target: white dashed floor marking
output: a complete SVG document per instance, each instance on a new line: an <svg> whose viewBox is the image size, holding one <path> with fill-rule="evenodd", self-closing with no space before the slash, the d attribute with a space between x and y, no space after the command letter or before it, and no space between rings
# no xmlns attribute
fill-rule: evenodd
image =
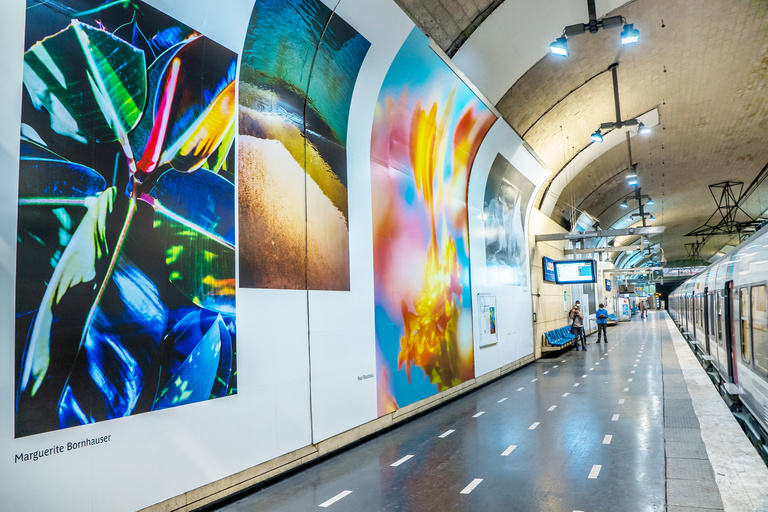
<svg viewBox="0 0 768 512"><path fill-rule="evenodd" d="M476 418L477 418L485 413L485 411L481 411L471 417Z"/></svg>
<svg viewBox="0 0 768 512"><path fill-rule="evenodd" d="M614 414L612 417L611 421L615 421L614 422L619 420L620 415L618 414Z"/></svg>
<svg viewBox="0 0 768 512"><path fill-rule="evenodd" d="M439 436L439 438L445 438L451 434L455 432L455 430L454 429L450 429L448 430Z"/></svg>
<svg viewBox="0 0 768 512"><path fill-rule="evenodd" d="M510 446L502 452L501 456L508 456L512 453L511 452L515 450L517 446L516 445L512 445Z"/></svg>
<svg viewBox="0 0 768 512"><path fill-rule="evenodd" d="M598 476L601 470L602 465L593 465L588 477L590 479L594 479L598 478Z"/></svg>
<svg viewBox="0 0 768 512"><path fill-rule="evenodd" d="M608 445L611 444L612 438L614 436L610 435L605 435L602 444Z"/></svg>
<svg viewBox="0 0 768 512"><path fill-rule="evenodd" d="M533 430L537 428L540 423L541 422L535 422L527 429L529 430Z"/></svg>
<svg viewBox="0 0 768 512"><path fill-rule="evenodd" d="M319 507L326 508L330 506L341 499L352 493L354 491L349 490L345 490L328 500L319 505Z"/></svg>
<svg viewBox="0 0 768 512"><path fill-rule="evenodd" d="M557 406L556 405L552 405L552 406L548 408L548 412L550 412L554 411Z"/></svg>
<svg viewBox="0 0 768 512"><path fill-rule="evenodd" d="M414 457L414 455L410 454L403 457L389 466L394 467L396 467L402 464L410 459Z"/></svg>
<svg viewBox="0 0 768 512"><path fill-rule="evenodd" d="M476 478L459 493L464 494L468 494L472 492L483 480L484 479Z"/></svg>

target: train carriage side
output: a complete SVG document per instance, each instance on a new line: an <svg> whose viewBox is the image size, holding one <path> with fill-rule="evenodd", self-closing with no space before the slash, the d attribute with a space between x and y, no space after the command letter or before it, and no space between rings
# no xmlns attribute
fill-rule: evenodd
<svg viewBox="0 0 768 512"><path fill-rule="evenodd" d="M764 438L768 439L768 226L764 228L705 271L683 283L670 294L670 314L680 328L694 336L703 352L710 354L722 383L735 383L738 387L741 401L764 430Z"/></svg>
<svg viewBox="0 0 768 512"><path fill-rule="evenodd" d="M738 385L742 402L760 424L764 430L768 432L768 229L763 228L759 233L733 251L732 262L732 290L733 320L732 325L734 352L736 367L735 381Z"/></svg>

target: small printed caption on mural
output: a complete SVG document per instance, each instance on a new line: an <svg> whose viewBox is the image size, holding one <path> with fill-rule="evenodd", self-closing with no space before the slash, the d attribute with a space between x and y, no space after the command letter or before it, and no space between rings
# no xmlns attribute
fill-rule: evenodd
<svg viewBox="0 0 768 512"><path fill-rule="evenodd" d="M27 462L32 462L37 461L43 458L67 452L94 446L100 444L111 442L111 434L96 438L87 438L83 440L71 442L60 445L56 445L43 449L15 454L15 458L14 463Z"/></svg>
<svg viewBox="0 0 768 512"><path fill-rule="evenodd" d="M361 375L357 377L357 380L360 381L373 378L375 376L372 374L368 374L364 375Z"/></svg>

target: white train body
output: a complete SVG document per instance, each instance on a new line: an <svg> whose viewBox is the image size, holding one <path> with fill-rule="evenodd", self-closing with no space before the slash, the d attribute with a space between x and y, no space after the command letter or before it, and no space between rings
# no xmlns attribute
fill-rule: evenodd
<svg viewBox="0 0 768 512"><path fill-rule="evenodd" d="M713 365L718 371L721 383L732 383L738 386L741 400L764 430L768 433L768 228L764 228L720 260L701 273L681 284L669 297L669 312L675 321L698 345L701 353L711 356Z"/></svg>

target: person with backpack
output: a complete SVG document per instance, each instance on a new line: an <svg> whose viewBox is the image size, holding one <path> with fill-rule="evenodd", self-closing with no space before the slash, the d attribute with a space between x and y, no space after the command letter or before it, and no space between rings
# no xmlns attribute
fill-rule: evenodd
<svg viewBox="0 0 768 512"><path fill-rule="evenodd" d="M571 331L576 337L576 350L579 351L579 342L581 342L581 348L585 351L587 350L585 340L583 322L584 316L579 310L578 304L575 304L568 316L572 319Z"/></svg>

